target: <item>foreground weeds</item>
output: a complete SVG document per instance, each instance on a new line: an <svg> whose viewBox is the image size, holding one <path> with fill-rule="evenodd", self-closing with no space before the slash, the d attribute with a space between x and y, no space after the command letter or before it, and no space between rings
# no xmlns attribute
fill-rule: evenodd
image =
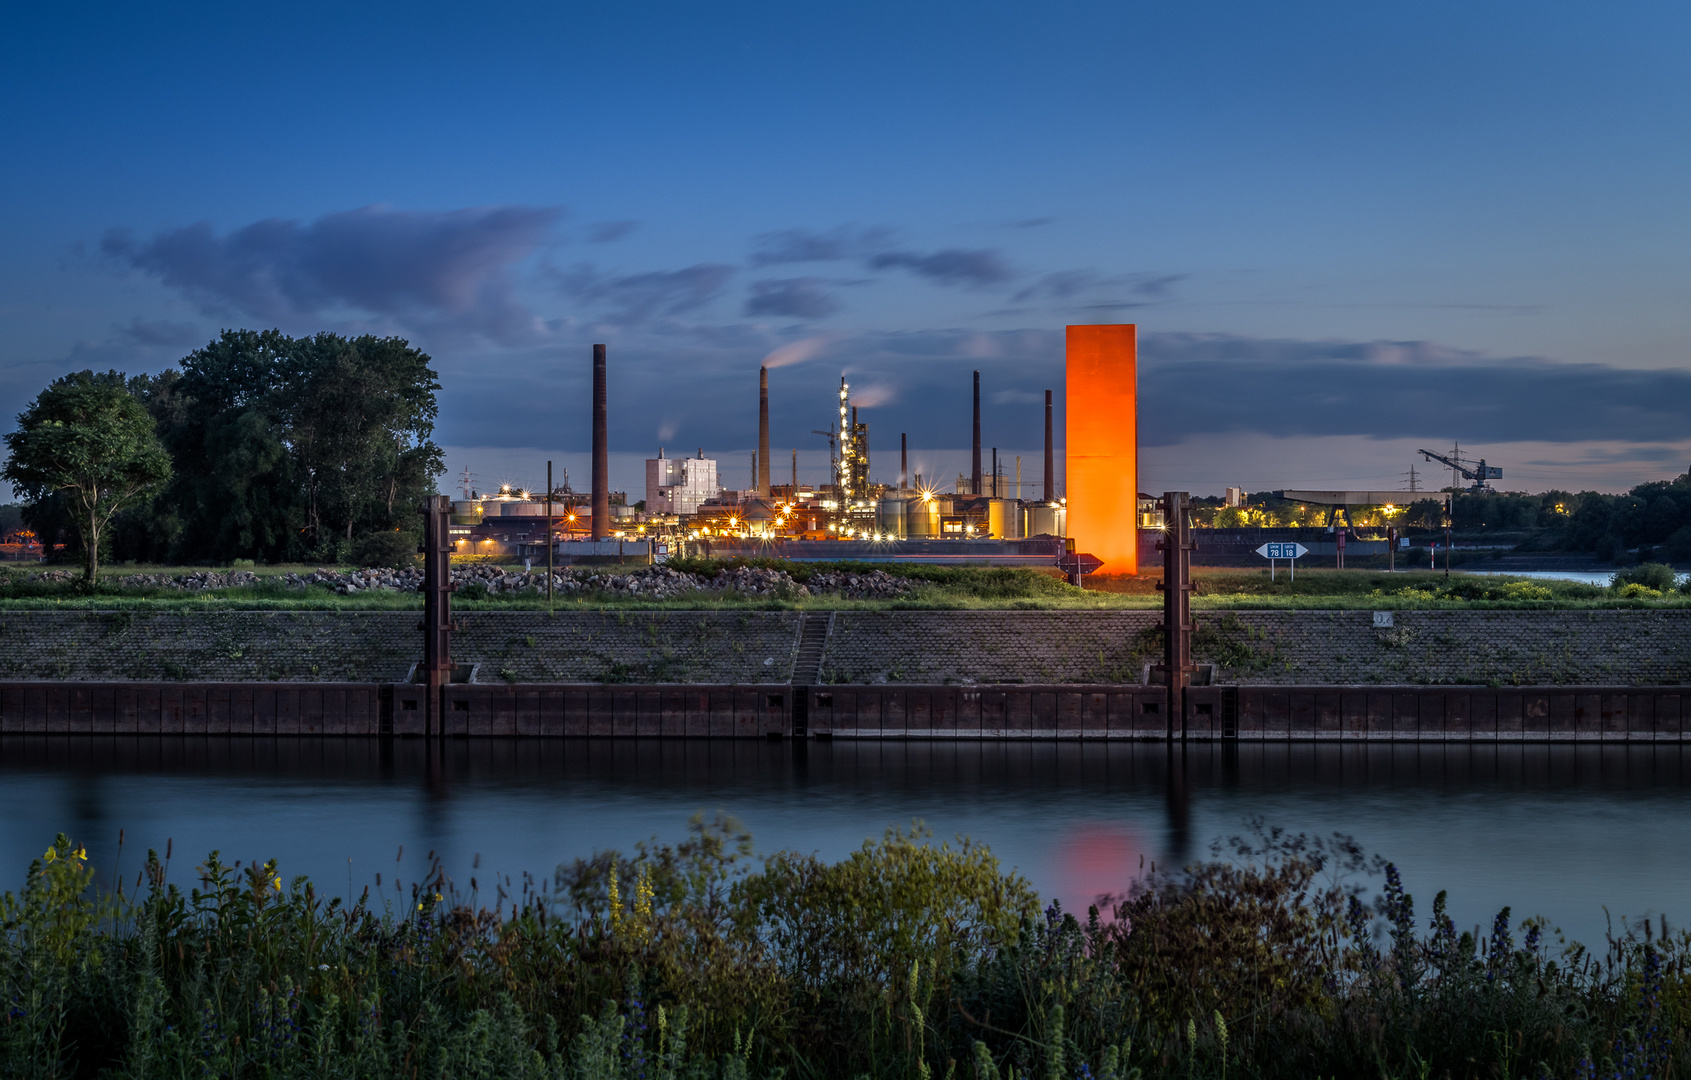
<svg viewBox="0 0 1691 1080"><path fill-rule="evenodd" d="M1535 1077L1668 1076L1686 1069L1687 939L1648 925L1610 941L1600 955L1547 943L1541 925L1500 912L1487 934L1456 933L1441 893L1422 917L1391 866L1371 864L1348 840L1317 841L1261 831L1180 874L1147 878L1136 893L1077 918L1053 905L1041 911L1028 884L968 841L942 846L896 830L836 864L788 851L754 861L749 840L731 821L695 821L687 840L577 861L544 884L495 880L458 894L435 868L424 880L326 902L304 878L285 882L273 862L238 870L210 855L186 891L169 880L169 860L153 853L127 893L97 893L84 853L62 835L0 908L0 1074L9 1077L565 1077L646 1080L770 1077L1121 1080L1131 1077ZM1384 892L1369 904L1362 888L1382 872Z"/></svg>

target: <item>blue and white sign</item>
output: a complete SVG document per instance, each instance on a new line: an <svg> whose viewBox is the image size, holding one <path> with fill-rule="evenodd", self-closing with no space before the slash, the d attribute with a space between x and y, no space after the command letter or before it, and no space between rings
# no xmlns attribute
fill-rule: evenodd
<svg viewBox="0 0 1691 1080"><path fill-rule="evenodd" d="M1293 542L1272 542L1264 544L1255 550L1259 556L1272 560L1284 559L1291 560L1299 558L1308 553L1308 549L1299 543Z"/></svg>

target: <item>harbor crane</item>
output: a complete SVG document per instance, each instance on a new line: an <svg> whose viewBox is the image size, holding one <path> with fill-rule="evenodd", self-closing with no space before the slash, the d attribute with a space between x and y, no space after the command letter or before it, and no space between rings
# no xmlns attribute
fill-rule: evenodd
<svg viewBox="0 0 1691 1080"><path fill-rule="evenodd" d="M1436 461L1450 468L1461 477L1470 481L1469 493L1480 493L1490 491L1489 480L1502 478L1503 472L1501 468L1488 466L1484 459L1474 460L1460 456L1459 445L1446 455L1423 449L1416 451L1430 461Z"/></svg>

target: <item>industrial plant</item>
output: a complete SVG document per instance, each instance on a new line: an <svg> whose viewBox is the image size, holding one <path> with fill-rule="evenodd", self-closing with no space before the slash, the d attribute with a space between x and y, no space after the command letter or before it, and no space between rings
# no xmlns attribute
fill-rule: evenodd
<svg viewBox="0 0 1691 1080"><path fill-rule="evenodd" d="M592 477L586 491L577 491L566 472L535 491L502 485L495 492L478 492L466 471L450 524L454 549L461 553L564 563L644 555L656 562L686 556L1052 565L1074 552L1079 562L1111 574L1136 574L1142 561L1155 560L1163 513L1155 496L1137 491L1137 328L1133 324L1084 325L1067 327L1065 388L1044 391L1044 454L1037 463L1004 457L982 435L981 372L973 372L969 470L952 478L911 474L908 433L899 432L896 477L883 450L879 467L887 480L875 482L870 428L842 375L835 395L799 407L827 426L812 429L829 446L822 483L801 483L796 449L785 477L775 464L770 439L770 369L759 368L756 445L745 489L724 485L725 467L701 448L675 453L656 446L656 456L645 459L645 490L634 497L608 489L609 444L605 345L593 346ZM1386 521L1397 508L1419 500L1439 500L1448 516L1449 494L1417 491L1277 491L1272 496L1298 505L1304 516L1322 512L1327 520L1318 526L1326 535L1358 525L1359 511L1386 506ZM1201 558L1246 558L1264 538L1266 525L1248 513L1225 515L1202 523L1213 527L1192 541ZM1480 490L1502 470L1460 455L1420 451ZM1342 535L1315 536L1316 528L1292 527L1310 552L1334 555L1342 565L1347 539ZM1388 541L1357 535L1348 549L1353 555L1386 554ZM1063 467L1059 471L1055 425L1058 393L1064 393ZM1241 511L1245 493L1229 487L1225 507Z"/></svg>
<svg viewBox="0 0 1691 1080"><path fill-rule="evenodd" d="M980 371L973 372L970 471L951 479L910 473L907 433L899 433L896 481L875 482L869 423L859 415L848 379L841 377L836 399L826 402L827 427L814 429L830 446L825 483L800 483L795 449L786 483L773 482L769 422L769 369L758 369L758 428L749 489L725 488L721 463L702 452L673 454L663 446L645 462L645 490L637 503L607 487L609 449L605 345L593 351L593 476L588 492L576 491L566 474L537 492L505 486L489 494L474 490L466 473L451 525L458 552L544 559L549 541L560 558L628 553L630 542L647 546L655 556L760 554L806 559L867 558L1051 563L1071 545L1070 504L1057 488L1054 390L1044 392L1044 453L1038 480L982 440ZM1077 363L1071 341L1069 382L1083 381L1094 407L1068 410L1069 484L1082 475L1090 499L1122 500L1126 515L1089 506L1074 511L1097 530L1087 541L1113 552L1116 572L1133 572L1140 501L1136 489L1134 326L1093 327L1095 340ZM1119 526L1127 530L1117 543L1102 533Z"/></svg>

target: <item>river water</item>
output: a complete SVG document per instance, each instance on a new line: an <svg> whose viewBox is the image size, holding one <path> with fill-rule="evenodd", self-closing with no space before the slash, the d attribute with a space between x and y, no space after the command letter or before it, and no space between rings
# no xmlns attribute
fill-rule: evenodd
<svg viewBox="0 0 1691 1080"><path fill-rule="evenodd" d="M61 829L83 842L109 879L121 828L128 835L118 872L132 883L146 847L174 846L176 882L213 847L228 861L278 858L283 875L307 874L329 891L416 878L436 851L460 888L474 876L485 889L492 873L548 875L559 862L652 838L680 840L693 813L726 811L746 824L761 851L793 848L836 859L887 828L921 820L941 839L967 834L1070 907L1127 885L1145 860L1164 866L1206 856L1212 841L1244 831L1252 818L1293 831L1348 834L1399 866L1424 918L1436 890L1448 889L1459 926L1487 923L1500 906L1548 917L1575 939L1600 944L1610 919L1665 913L1671 922L1691 918L1691 769L1681 748L1550 745L1214 745L901 742L770 743L745 741L499 740L449 743L442 749L409 741L0 736L0 887L17 888L26 866Z"/></svg>

